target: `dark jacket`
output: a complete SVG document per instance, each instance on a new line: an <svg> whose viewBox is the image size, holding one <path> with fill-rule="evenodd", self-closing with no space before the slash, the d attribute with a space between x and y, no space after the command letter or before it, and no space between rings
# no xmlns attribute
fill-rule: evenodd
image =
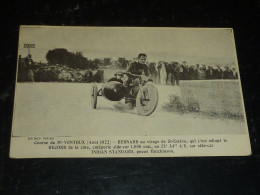
<svg viewBox="0 0 260 195"><path fill-rule="evenodd" d="M220 68L219 70L217 69L215 70L214 71L214 79L222 79L223 77L223 72Z"/></svg>
<svg viewBox="0 0 260 195"><path fill-rule="evenodd" d="M133 62L128 69L127 72L129 72L133 74L142 75L144 72L145 76L149 76L148 66L146 64L142 64L138 62Z"/></svg>

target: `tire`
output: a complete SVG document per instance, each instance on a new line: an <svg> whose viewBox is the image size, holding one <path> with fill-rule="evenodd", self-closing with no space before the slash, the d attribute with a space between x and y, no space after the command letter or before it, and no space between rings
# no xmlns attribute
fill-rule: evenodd
<svg viewBox="0 0 260 195"><path fill-rule="evenodd" d="M151 115L155 110L158 104L158 98L159 100L158 92L157 88L152 84L150 83L148 83L142 87L139 91L137 95L136 102L137 114L145 116Z"/></svg>
<svg viewBox="0 0 260 195"><path fill-rule="evenodd" d="M96 83L92 83L91 92L91 104L93 109L96 109L97 107L97 99L98 93L97 95L98 91L98 88Z"/></svg>

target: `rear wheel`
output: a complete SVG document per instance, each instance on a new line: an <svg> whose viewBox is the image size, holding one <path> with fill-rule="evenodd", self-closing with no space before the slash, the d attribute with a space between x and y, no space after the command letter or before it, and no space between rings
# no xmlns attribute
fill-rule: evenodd
<svg viewBox="0 0 260 195"><path fill-rule="evenodd" d="M97 107L97 102L98 88L96 83L92 83L91 92L91 104L93 109L96 109Z"/></svg>
<svg viewBox="0 0 260 195"><path fill-rule="evenodd" d="M158 91L156 87L152 84L150 83L148 83L142 87L139 91L137 95L136 102L137 114L145 116L147 116L153 113L155 110L157 106L159 97L158 96Z"/></svg>

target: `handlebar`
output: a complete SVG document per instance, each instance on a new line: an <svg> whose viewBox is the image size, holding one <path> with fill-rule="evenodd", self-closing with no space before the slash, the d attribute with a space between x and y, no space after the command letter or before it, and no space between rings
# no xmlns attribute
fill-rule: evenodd
<svg viewBox="0 0 260 195"><path fill-rule="evenodd" d="M150 76L147 76L135 74L128 72L119 72L114 75L126 75L130 76L134 78L139 78L144 81L148 81L146 82L150 81L154 81L150 78L148 77Z"/></svg>
<svg viewBox="0 0 260 195"><path fill-rule="evenodd" d="M135 77L140 77L143 75L139 75L128 72L118 72L113 75L129 75Z"/></svg>

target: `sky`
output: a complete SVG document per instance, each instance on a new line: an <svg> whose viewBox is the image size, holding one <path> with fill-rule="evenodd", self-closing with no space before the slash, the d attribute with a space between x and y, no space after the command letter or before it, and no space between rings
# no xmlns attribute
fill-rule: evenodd
<svg viewBox="0 0 260 195"><path fill-rule="evenodd" d="M133 59L140 53L146 53L148 57L147 60L151 62L166 61L176 61L181 62L185 60L189 64L232 64L236 64L236 55L234 37L232 29L188 28L173 28L131 27L58 27L36 26L22 26L20 30L19 45L19 54L25 57L28 53L28 49L24 48L24 44L35 44L35 48L29 49L34 61L46 62L46 53L50 50L57 48L64 48L71 52L80 52L89 59L110 57L115 60L119 57L124 57L128 59Z"/></svg>

